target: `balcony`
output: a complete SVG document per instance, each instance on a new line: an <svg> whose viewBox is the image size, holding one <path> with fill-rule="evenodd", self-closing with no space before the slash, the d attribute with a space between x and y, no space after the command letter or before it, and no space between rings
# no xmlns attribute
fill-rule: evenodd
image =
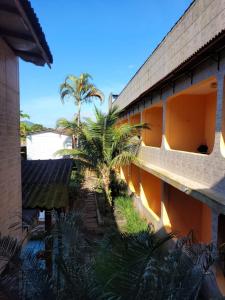
<svg viewBox="0 0 225 300"><path fill-rule="evenodd" d="M148 109L144 110L143 115L142 122L147 123L150 129L144 129L142 133L143 144L146 146L159 147L161 147L162 138L162 134L163 114L163 110L162 103L161 103L156 106L154 106Z"/></svg>
<svg viewBox="0 0 225 300"><path fill-rule="evenodd" d="M206 154L210 154L213 150L215 135L216 112L217 94L217 84L215 78L210 78L198 84L197 84L186 90L168 99L166 106L166 122L165 133L167 145L169 149Z"/></svg>

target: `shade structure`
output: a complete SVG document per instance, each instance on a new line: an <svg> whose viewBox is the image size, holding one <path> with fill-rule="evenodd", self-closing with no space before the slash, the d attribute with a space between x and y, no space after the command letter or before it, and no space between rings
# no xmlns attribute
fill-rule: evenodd
<svg viewBox="0 0 225 300"><path fill-rule="evenodd" d="M45 210L64 208L68 206L69 193L68 188L70 178L73 164L73 161L70 159L58 159L54 160L22 160L22 192L23 208L37 208Z"/></svg>
<svg viewBox="0 0 225 300"><path fill-rule="evenodd" d="M24 60L41 66L46 63L50 66L53 62L53 58L38 19L29 1L27 0L0 0L0 38L4 38L3 39L16 55Z"/></svg>

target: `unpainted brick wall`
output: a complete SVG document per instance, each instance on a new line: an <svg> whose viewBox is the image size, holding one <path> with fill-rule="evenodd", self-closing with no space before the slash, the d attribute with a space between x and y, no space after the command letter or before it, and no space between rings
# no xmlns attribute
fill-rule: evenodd
<svg viewBox="0 0 225 300"><path fill-rule="evenodd" d="M0 39L0 232L4 235L9 234L19 238L21 237L21 229L16 228L19 226L9 228L16 223L21 223L22 200L21 199L21 168L20 155L19 124L19 74L18 59L5 43L4 41Z"/></svg>

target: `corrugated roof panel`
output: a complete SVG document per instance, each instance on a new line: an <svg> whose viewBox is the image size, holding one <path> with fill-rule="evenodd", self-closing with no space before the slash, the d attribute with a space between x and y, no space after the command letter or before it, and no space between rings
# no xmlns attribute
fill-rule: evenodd
<svg viewBox="0 0 225 300"><path fill-rule="evenodd" d="M73 163L73 161L69 159L59 159L55 160L22 160L22 190L23 208L27 208L56 209L68 206L68 186L71 174Z"/></svg>

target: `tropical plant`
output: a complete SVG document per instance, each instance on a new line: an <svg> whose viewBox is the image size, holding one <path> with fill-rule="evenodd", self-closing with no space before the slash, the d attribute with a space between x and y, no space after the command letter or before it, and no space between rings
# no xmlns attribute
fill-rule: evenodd
<svg viewBox="0 0 225 300"><path fill-rule="evenodd" d="M30 119L30 116L22 111L20 111L20 138L22 143L24 143L26 139L26 137L31 131L31 125L30 125L25 121L28 119Z"/></svg>
<svg viewBox="0 0 225 300"><path fill-rule="evenodd" d="M156 232L149 228L134 234L120 233L114 229L110 231L101 239L95 242L88 239L83 227L80 212L72 212L65 215L55 216L55 223L47 239L53 239L53 272L49 274L35 254L26 252L21 256L17 255L19 248L16 242L7 238L0 238L0 261L7 256L5 272L0 275L0 291L10 299L17 300L21 299L26 300L32 299L37 300L47 299L52 300L94 299L103 300L113 299L118 300L140 300L144 299L163 300L178 300L183 299L187 300L198 299L202 285L214 260L214 251L212 245L192 244L189 236L180 239L176 242L172 239L175 235ZM22 281L18 286L18 274ZM171 243L169 252L167 242ZM18 263L19 270L16 265L14 261Z"/></svg>
<svg viewBox="0 0 225 300"><path fill-rule="evenodd" d="M66 119L67 118L61 118L57 120L56 127L59 131L65 134L67 134L71 136L72 138L72 148L75 148L76 144L76 138L79 132L77 123L77 114L71 121Z"/></svg>
<svg viewBox="0 0 225 300"><path fill-rule="evenodd" d="M133 204L131 197L127 196L121 196L116 198L114 202L115 208L115 213L117 220L117 226L119 227L120 231L125 232L129 234L135 234L139 232L147 230L148 226L148 224L146 220L140 217L139 213L134 209Z"/></svg>
<svg viewBox="0 0 225 300"><path fill-rule="evenodd" d="M67 149L56 152L61 155L69 154L73 156L73 158L81 163L88 168L96 172L96 173L101 179L108 200L111 206L112 204L111 186L110 186L112 174L122 166L128 165L134 162L138 163L139 161L137 157L141 140L139 139L140 131L143 127L147 128L146 124L123 124L118 127L117 122L120 112L120 110L116 107L112 107L106 115L96 108L95 109L95 116L96 120L87 119L86 123L80 129L80 149L72 149L74 150Z"/></svg>
<svg viewBox="0 0 225 300"><path fill-rule="evenodd" d="M60 94L62 103L64 103L66 97L72 98L74 102L74 103L77 107L77 124L78 128L80 126L81 116L81 105L84 103L89 103L95 98L100 99L98 100L103 101L104 99L103 93L92 83L89 81L93 78L87 73L82 73L79 77L72 75L70 75L66 77L64 82L60 86ZM78 139L77 141L77 146L78 144Z"/></svg>
<svg viewBox="0 0 225 300"><path fill-rule="evenodd" d="M111 233L101 243L94 268L95 272L95 285L96 295L101 294L101 299L130 300L154 299L155 300L176 300L185 299L187 300L198 299L199 293L204 280L213 261L213 252L212 245L191 244L189 238L184 238L176 242L171 240L172 236L167 234L163 237L159 237L159 233L151 231L143 231L132 235ZM169 241L175 244L168 253L166 244Z"/></svg>
<svg viewBox="0 0 225 300"><path fill-rule="evenodd" d="M31 125L31 132L37 132L46 130L46 126L45 128L42 124L35 123Z"/></svg>
<svg viewBox="0 0 225 300"><path fill-rule="evenodd" d="M24 114L22 110L20 110L20 118L23 119L30 119L30 115L25 113Z"/></svg>

